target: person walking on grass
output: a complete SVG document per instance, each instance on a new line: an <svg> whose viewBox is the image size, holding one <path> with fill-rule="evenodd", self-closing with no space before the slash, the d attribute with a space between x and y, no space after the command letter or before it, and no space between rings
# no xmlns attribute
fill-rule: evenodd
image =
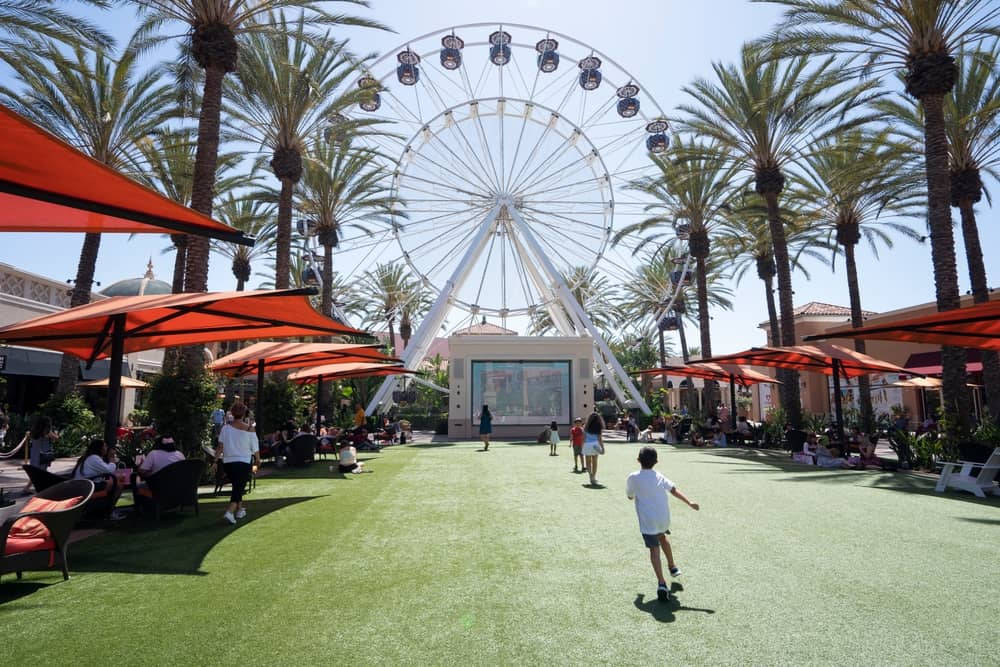
<svg viewBox="0 0 1000 667"><path fill-rule="evenodd" d="M570 440L573 453L574 473L586 471L586 466L582 450L585 438L585 434L582 426L583 422L581 418L578 417L574 419L574 424L570 431ZM576 464L579 458L579 470Z"/></svg>
<svg viewBox="0 0 1000 667"><path fill-rule="evenodd" d="M586 463L586 468L590 477L590 485L596 487L599 483L596 476L597 470L598 456L604 454L603 431L605 427L605 422L599 413L593 412L588 419L584 428L585 436L582 450Z"/></svg>
<svg viewBox="0 0 1000 667"><path fill-rule="evenodd" d="M649 550L649 557L658 581L657 596L660 601L668 601L671 597L663 574L659 551L662 550L666 557L670 575L674 577L680 576L680 570L676 565L668 538L670 522L670 513L667 493L673 495L695 510L699 510L699 505L690 501L671 481L652 468L657 462L657 451L651 447L641 447L637 459L642 469L628 475L626 486L626 494L629 500L634 500L640 529L645 545Z"/></svg>
<svg viewBox="0 0 1000 667"><path fill-rule="evenodd" d="M247 514L242 501L246 486L252 473L252 466L256 465L259 451L259 442L253 427L246 421L247 409L243 403L235 403L231 409L234 419L232 423L224 426L219 433L218 442L220 446L216 453L216 464L221 460L226 475L231 482L232 488L229 505L223 516L224 520L234 525Z"/></svg>
<svg viewBox="0 0 1000 667"><path fill-rule="evenodd" d="M480 416L480 424L479 431L480 437L484 445L484 451L488 451L490 443L490 436L492 432L492 424L493 416L488 405L484 404Z"/></svg>
<svg viewBox="0 0 1000 667"><path fill-rule="evenodd" d="M558 424L556 421L552 421L550 425L549 432L550 456L558 456L557 447L560 441L558 429Z"/></svg>

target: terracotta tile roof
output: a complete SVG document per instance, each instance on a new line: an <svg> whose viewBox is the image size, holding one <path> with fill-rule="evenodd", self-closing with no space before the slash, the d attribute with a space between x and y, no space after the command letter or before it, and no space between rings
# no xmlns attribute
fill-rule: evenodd
<svg viewBox="0 0 1000 667"><path fill-rule="evenodd" d="M851 311L849 307L813 301L794 308L794 317L815 316L838 316L851 317ZM865 317L877 314L872 311L861 311Z"/></svg>

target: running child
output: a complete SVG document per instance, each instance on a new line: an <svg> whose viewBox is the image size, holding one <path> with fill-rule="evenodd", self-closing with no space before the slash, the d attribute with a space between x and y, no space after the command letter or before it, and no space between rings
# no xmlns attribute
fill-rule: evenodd
<svg viewBox="0 0 1000 667"><path fill-rule="evenodd" d="M573 453L574 473L579 472L586 471L585 459L582 453L582 449L585 437L584 431L582 427L582 418L577 417L574 421L573 427L571 428L570 435L571 444ZM579 459L579 471L577 465L577 459Z"/></svg>
<svg viewBox="0 0 1000 667"><path fill-rule="evenodd" d="M676 566L668 538L670 521L670 513L667 492L676 497L695 510L699 510L699 505L690 501L671 481L652 468L657 462L657 451L651 447L641 447L637 459L641 466L640 470L632 473L627 477L626 494L630 500L634 499L640 529L645 545L649 550L650 561L658 580L657 596L660 601L669 601L670 593L663 575L659 552L661 548L666 557L670 575L677 578L681 570Z"/></svg>
<svg viewBox="0 0 1000 667"><path fill-rule="evenodd" d="M549 434L550 456L558 456L557 447L560 441L558 430L558 425L556 421L552 421L550 425Z"/></svg>

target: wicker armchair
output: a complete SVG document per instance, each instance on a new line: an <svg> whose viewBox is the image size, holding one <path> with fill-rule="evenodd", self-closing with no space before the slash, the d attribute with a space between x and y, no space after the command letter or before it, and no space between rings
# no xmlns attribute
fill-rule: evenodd
<svg viewBox="0 0 1000 667"><path fill-rule="evenodd" d="M81 518L94 491L94 484L89 480L68 480L50 487L32 497L19 513L6 519L0 526L0 574L15 572L19 580L23 571L46 570L61 567L64 580L69 578L67 554L69 534ZM74 499L78 501L71 505L66 502Z"/></svg>
<svg viewBox="0 0 1000 667"><path fill-rule="evenodd" d="M54 474L45 469L24 463L22 467L35 489L36 493L40 493L55 485L65 481L70 478Z"/></svg>
<svg viewBox="0 0 1000 667"><path fill-rule="evenodd" d="M163 511L176 509L181 511L185 507L193 507L196 517L199 513L198 502L198 487L206 466L204 461L197 459L185 459L168 465L145 479L146 487L134 490L137 506L152 509L158 521Z"/></svg>
<svg viewBox="0 0 1000 667"><path fill-rule="evenodd" d="M310 464L314 461L315 455L319 442L317 438L310 434L299 434L288 443L288 448L286 452L286 457L287 461L290 466L305 466Z"/></svg>

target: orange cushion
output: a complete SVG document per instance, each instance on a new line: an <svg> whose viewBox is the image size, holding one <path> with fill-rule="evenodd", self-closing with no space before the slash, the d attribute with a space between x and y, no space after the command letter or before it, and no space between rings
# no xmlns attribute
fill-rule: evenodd
<svg viewBox="0 0 1000 667"><path fill-rule="evenodd" d="M8 556L20 553L24 553L36 551L53 551L56 545L52 539L48 536L44 538L18 538L8 537L6 542L4 555ZM54 561L54 554L50 554L49 565L51 567Z"/></svg>
<svg viewBox="0 0 1000 667"><path fill-rule="evenodd" d="M133 491L136 493L144 497L151 498L153 497L153 493L150 487L146 485L142 485Z"/></svg>
<svg viewBox="0 0 1000 667"><path fill-rule="evenodd" d="M8 537L8 545L10 539L33 539L50 540L50 534L48 528L38 519L31 517L26 517L19 520L12 525ZM73 507L81 501L83 497L75 497L59 501L33 497L21 508L21 513L48 512L63 510Z"/></svg>

